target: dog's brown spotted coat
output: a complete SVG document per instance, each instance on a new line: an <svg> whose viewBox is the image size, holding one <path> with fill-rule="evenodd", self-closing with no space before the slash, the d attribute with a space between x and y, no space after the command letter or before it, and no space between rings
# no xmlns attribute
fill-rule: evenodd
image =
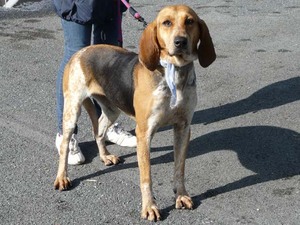
<svg viewBox="0 0 300 225"><path fill-rule="evenodd" d="M122 111L136 120L137 153L140 176L140 185L142 196L142 206L141 217L152 221L161 219L160 214L153 196L150 163L150 144L153 136L159 127L170 124L174 126L174 157L175 161L174 174L174 190L176 194L176 208L184 208L191 209L194 205L184 185L185 162L190 136L190 125L197 101L195 75L193 61L198 59L201 66L208 67L216 58L214 47L207 27L204 21L200 19L192 9L183 5L164 7L159 13L157 17L143 32L140 42L140 54L136 54L120 48L106 45L97 45L88 47L75 54L66 67L64 77L64 97L65 101L63 123L63 139L60 149L60 156L58 172L54 185L59 190L67 189L70 185L70 181L67 175L68 144L80 114L81 106L84 105L92 121L96 141L99 149L100 159L107 165L119 163L119 158L109 153L105 145L105 134L109 126L112 125ZM166 69L159 65L160 60L174 65L175 71L175 81L177 102L175 107L170 107L170 100L171 94L165 78ZM92 97L98 101L103 111L99 121L90 97Z"/></svg>

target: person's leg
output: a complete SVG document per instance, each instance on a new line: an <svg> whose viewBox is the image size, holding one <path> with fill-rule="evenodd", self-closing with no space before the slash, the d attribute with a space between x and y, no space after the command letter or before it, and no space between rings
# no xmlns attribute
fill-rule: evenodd
<svg viewBox="0 0 300 225"><path fill-rule="evenodd" d="M64 54L57 74L56 85L57 113L57 117L58 133L62 135L62 124L63 108L64 102L62 84L64 70L65 66L68 62L74 53L86 46L90 45L91 41L91 37L92 25L81 25L73 22L62 20L62 26L64 34Z"/></svg>
<svg viewBox="0 0 300 225"><path fill-rule="evenodd" d="M106 44L115 45L115 46L119 45L119 37L120 27L121 20L114 19L104 24L94 24L93 29L93 44ZM107 131L106 136L106 140L111 141L109 142L115 143L121 146L134 147L136 147L136 143L137 143L136 137L132 135L128 132L123 129L118 123L114 123ZM94 102L99 118L101 115L101 109L100 107L94 99L93 102Z"/></svg>
<svg viewBox="0 0 300 225"><path fill-rule="evenodd" d="M121 21L119 21L116 19L112 19L112 20L107 22L103 24L94 24L93 31L93 44L108 44L118 46L119 28Z"/></svg>
<svg viewBox="0 0 300 225"><path fill-rule="evenodd" d="M64 34L64 53L62 61L57 74L56 87L56 91L57 107L56 105L57 113L57 118L58 132L56 138L56 146L58 150L59 150L62 139L63 127L62 129L63 111L64 104L63 89L63 85L62 85L64 69L66 65L74 53L83 48L90 45L91 41L91 37L92 25L81 25L73 22L62 20L62 26ZM70 150L68 160L68 164L75 165L83 163L85 159L81 152L75 135L77 132L77 126L74 133L72 136L69 146Z"/></svg>
<svg viewBox="0 0 300 225"><path fill-rule="evenodd" d="M100 24L97 23L93 24L93 33L92 44L108 44L117 46L118 44L118 29L119 25L117 20L111 20L106 23ZM97 113L100 118L101 115L101 109L100 107L94 99L93 102L96 108Z"/></svg>

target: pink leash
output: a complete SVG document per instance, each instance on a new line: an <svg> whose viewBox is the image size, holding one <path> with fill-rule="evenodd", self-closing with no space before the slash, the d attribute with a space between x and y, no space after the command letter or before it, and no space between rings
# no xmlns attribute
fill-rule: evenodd
<svg viewBox="0 0 300 225"><path fill-rule="evenodd" d="M147 25L147 23L141 15L125 0L121 0L121 1L126 7L129 11L132 16L140 22L142 22L144 27L144 29ZM118 1L118 34L118 42L120 47L122 47L123 42L122 31L122 17L120 7L120 1Z"/></svg>
<svg viewBox="0 0 300 225"><path fill-rule="evenodd" d="M148 26L147 25L146 21L144 19L130 4L125 0L121 0L122 2L127 8L132 16L140 22L142 22L144 27Z"/></svg>

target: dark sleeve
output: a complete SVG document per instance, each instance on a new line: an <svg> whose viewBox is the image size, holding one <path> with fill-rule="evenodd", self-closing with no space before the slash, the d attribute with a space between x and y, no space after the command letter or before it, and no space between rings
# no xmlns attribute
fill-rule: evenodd
<svg viewBox="0 0 300 225"><path fill-rule="evenodd" d="M120 1L120 9L122 12L126 11L125 5L119 0L53 0L54 5L56 13L63 19L70 21L76 22L82 24L86 24L96 22L100 23L104 23L109 20L117 18L117 1Z"/></svg>
<svg viewBox="0 0 300 225"><path fill-rule="evenodd" d="M111 13L108 8L109 4L112 0L53 0L54 5L57 15L63 19L70 21L76 22L82 24L86 24L94 22L94 18L95 19L100 22L101 21L105 21L108 14Z"/></svg>

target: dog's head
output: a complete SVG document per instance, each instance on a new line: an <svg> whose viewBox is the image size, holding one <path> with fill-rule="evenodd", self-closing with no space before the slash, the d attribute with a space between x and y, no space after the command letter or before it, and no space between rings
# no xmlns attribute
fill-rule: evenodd
<svg viewBox="0 0 300 225"><path fill-rule="evenodd" d="M177 5L173 6L168 6L162 9L155 20L150 24L146 28L142 35L140 42L140 51L139 56L140 60L148 69L152 71L156 69L159 63L160 59L179 67L183 66L193 61L198 58L201 66L207 67L215 60L216 56L212 40L211 39L208 28L205 22L199 18L193 10L187 6L183 5Z"/></svg>

